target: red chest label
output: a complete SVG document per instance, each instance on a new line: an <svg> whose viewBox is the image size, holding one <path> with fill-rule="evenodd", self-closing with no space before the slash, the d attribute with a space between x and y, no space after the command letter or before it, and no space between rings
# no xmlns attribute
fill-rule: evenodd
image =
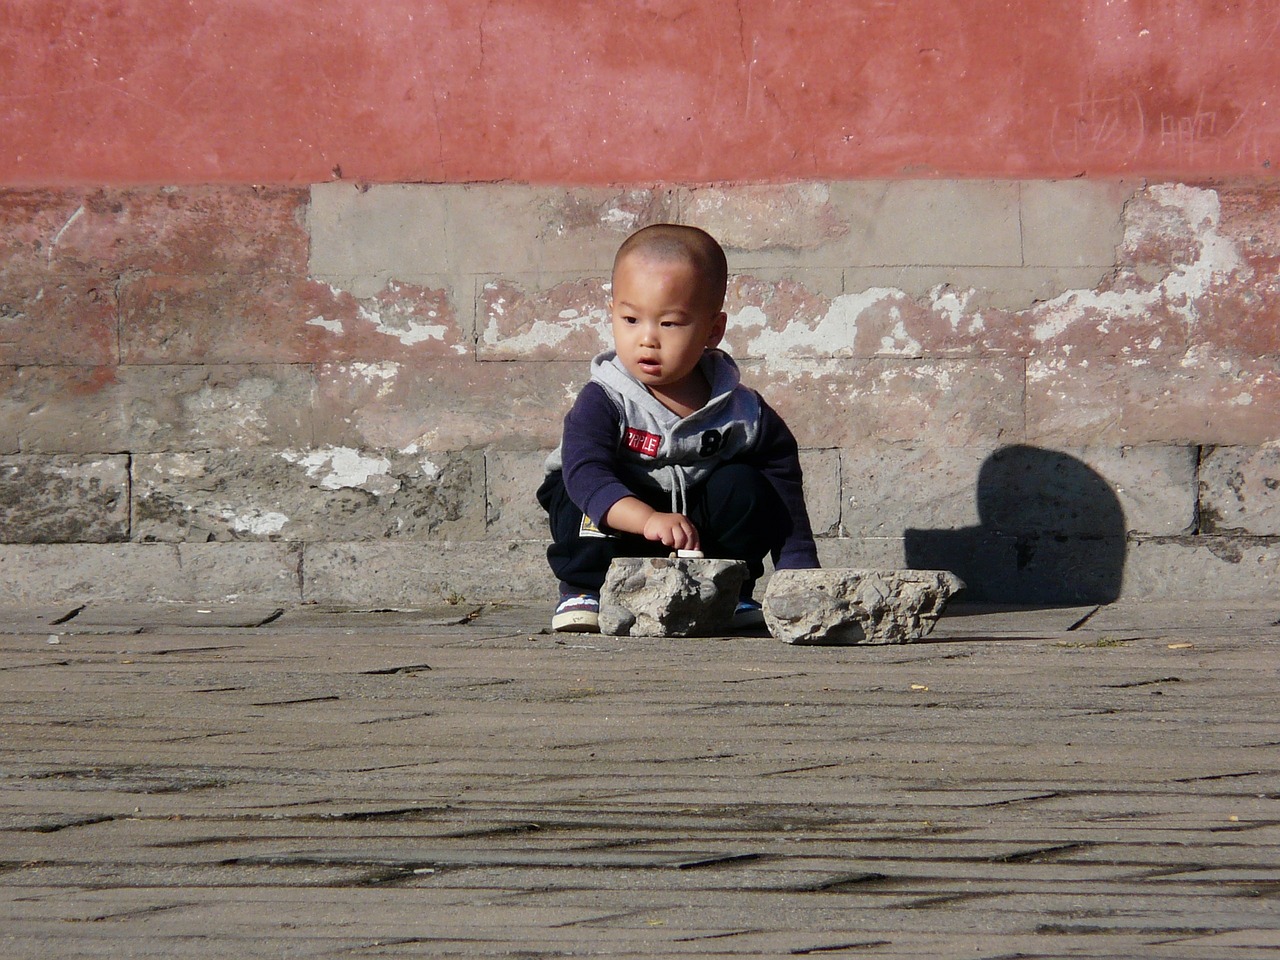
<svg viewBox="0 0 1280 960"><path fill-rule="evenodd" d="M628 427L625 438L625 444L627 448L642 455L656 458L662 438L656 435Z"/></svg>

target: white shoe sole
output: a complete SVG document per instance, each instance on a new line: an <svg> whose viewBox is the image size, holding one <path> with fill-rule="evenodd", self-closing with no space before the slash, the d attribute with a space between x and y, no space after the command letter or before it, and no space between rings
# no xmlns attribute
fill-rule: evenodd
<svg viewBox="0 0 1280 960"><path fill-rule="evenodd" d="M554 632L571 632L594 633L599 632L599 619L597 613L586 611L571 611L553 616L551 625Z"/></svg>

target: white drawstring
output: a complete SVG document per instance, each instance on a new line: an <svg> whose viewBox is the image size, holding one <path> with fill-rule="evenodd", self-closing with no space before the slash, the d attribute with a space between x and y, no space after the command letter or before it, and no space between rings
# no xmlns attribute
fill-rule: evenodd
<svg viewBox="0 0 1280 960"><path fill-rule="evenodd" d="M687 488L685 474L676 464L671 464L669 468L672 474L671 499L672 513L686 515L687 507Z"/></svg>

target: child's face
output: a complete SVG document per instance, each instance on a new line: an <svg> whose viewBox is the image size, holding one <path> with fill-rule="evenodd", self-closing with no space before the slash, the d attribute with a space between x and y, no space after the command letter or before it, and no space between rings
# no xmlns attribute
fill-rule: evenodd
<svg viewBox="0 0 1280 960"><path fill-rule="evenodd" d="M635 254L624 258L614 270L611 309L612 328L617 354L628 371L648 388L659 390L681 386L695 370L705 350L717 346L725 332L726 317L723 312L713 312L708 308L700 277L693 266L683 261L658 260Z"/></svg>

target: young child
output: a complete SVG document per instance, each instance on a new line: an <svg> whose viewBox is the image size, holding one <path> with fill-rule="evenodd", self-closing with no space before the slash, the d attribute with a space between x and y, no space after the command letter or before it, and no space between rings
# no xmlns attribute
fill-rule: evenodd
<svg viewBox="0 0 1280 960"><path fill-rule="evenodd" d="M744 560L750 569L733 622L736 628L763 623L760 605L751 598L755 582L763 573L763 557L771 552L777 569L815 567L819 564L804 500L796 440L779 415L754 391L741 385L737 364L718 347L726 328L727 262L722 248L709 234L692 226L660 224L641 229L621 244L612 271L611 322L615 348L593 359L590 380L565 418L562 444L549 456L537 499L548 512L553 540L547 558L560 583L561 597L552 620L553 631L598 632L599 595L611 560L619 556L664 556L675 550L701 550L706 557Z"/></svg>

